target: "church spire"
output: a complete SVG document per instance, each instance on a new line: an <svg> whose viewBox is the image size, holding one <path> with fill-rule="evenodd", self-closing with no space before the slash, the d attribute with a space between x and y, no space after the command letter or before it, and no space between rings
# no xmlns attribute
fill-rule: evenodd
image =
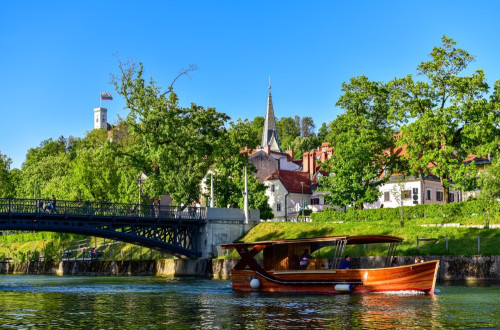
<svg viewBox="0 0 500 330"><path fill-rule="evenodd" d="M278 133L274 115L272 100L271 89L271 78L269 75L269 84L268 89L269 89L267 105L266 114L263 130L261 145L263 147L269 145L272 151L282 152L279 144Z"/></svg>

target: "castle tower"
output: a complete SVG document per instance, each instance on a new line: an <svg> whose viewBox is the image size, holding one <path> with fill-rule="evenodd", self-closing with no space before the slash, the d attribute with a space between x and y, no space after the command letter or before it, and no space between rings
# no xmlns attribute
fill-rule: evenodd
<svg viewBox="0 0 500 330"><path fill-rule="evenodd" d="M271 80L269 76L269 90L265 121L264 124L262 137L261 146L262 147L270 146L270 150L277 152L282 152L279 144L278 133L274 115L272 100L271 89Z"/></svg>
<svg viewBox="0 0 500 330"><path fill-rule="evenodd" d="M94 129L107 129L107 108L98 107L94 109Z"/></svg>

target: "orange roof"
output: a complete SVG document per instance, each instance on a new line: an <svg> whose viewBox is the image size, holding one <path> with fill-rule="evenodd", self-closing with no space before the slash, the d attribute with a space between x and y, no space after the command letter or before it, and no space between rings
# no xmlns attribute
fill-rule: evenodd
<svg viewBox="0 0 500 330"><path fill-rule="evenodd" d="M309 175L307 172L303 172L284 170L277 170L264 180L280 180L285 187L289 192L311 194L310 190ZM303 188L301 183L301 182L303 183Z"/></svg>

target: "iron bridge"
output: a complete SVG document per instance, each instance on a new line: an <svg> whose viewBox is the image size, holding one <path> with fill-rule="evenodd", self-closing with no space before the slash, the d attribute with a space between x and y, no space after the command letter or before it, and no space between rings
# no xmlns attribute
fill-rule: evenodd
<svg viewBox="0 0 500 330"><path fill-rule="evenodd" d="M150 248L165 251L175 255L196 258L201 256L198 246L198 237L202 227L206 222L206 208L196 207L181 207L162 205L113 203L57 200L55 208L49 207L50 199L24 199L0 198L0 231L13 230L62 232L107 238L144 246Z"/></svg>

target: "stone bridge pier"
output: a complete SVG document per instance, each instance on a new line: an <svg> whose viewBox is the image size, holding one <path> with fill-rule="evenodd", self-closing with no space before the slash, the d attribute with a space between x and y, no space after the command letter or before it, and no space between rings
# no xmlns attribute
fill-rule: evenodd
<svg viewBox="0 0 500 330"><path fill-rule="evenodd" d="M249 218L248 223L245 223L245 217L244 210L240 209L214 208L206 208L206 223L200 227L200 231L198 237L198 248L202 254L201 258L206 259L216 256L222 252L219 246L222 244L227 244L239 239L249 231L253 227L260 223L260 212L258 209L254 210L249 210Z"/></svg>

